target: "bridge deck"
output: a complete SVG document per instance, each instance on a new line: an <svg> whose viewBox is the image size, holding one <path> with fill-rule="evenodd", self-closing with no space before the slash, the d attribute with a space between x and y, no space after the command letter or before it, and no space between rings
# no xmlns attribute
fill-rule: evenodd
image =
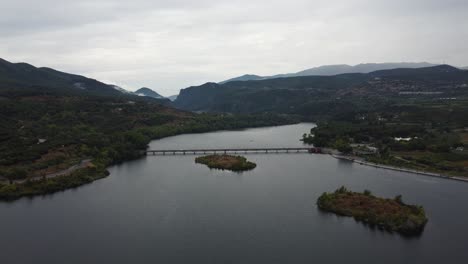
<svg viewBox="0 0 468 264"><path fill-rule="evenodd" d="M220 148L216 149L179 149L157 150L146 150L146 154L159 155L164 155L169 154L176 155L199 154L213 154L244 153L321 153L320 148L295 147L290 148L228 148L224 149Z"/></svg>

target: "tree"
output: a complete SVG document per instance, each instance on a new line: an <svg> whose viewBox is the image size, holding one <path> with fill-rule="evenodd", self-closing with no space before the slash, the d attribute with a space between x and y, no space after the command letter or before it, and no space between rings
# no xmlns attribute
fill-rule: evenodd
<svg viewBox="0 0 468 264"><path fill-rule="evenodd" d="M335 148L339 151L343 153L349 153L353 150L349 143L342 139L339 139L335 141Z"/></svg>
<svg viewBox="0 0 468 264"><path fill-rule="evenodd" d="M394 199L397 203L402 204L403 204L402 195L397 195Z"/></svg>
<svg viewBox="0 0 468 264"><path fill-rule="evenodd" d="M345 186L341 186L340 188L335 191L335 193L343 194L348 192L347 188Z"/></svg>
<svg viewBox="0 0 468 264"><path fill-rule="evenodd" d="M0 172L2 175L3 176L9 180L10 184L12 184L14 180L22 179L26 178L27 174L27 171L22 168L8 168L10 169L5 169Z"/></svg>

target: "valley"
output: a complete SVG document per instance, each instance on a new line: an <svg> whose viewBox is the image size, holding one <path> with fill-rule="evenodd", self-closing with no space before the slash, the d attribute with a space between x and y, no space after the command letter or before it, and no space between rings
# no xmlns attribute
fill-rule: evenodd
<svg viewBox="0 0 468 264"><path fill-rule="evenodd" d="M318 126L310 131L304 131L303 142L316 146L336 149L343 154L353 154L364 161L455 176L468 176L465 134L468 122L464 115L468 110L468 73L447 65L410 69L394 69L365 73L354 73L326 76L305 76L269 79L254 81L233 81L222 84L208 83L202 86L183 89L174 103L148 88L131 92L84 77L21 63L15 64L2 60L0 71L0 92L3 96L0 105L3 122L0 134L3 141L0 158L0 191L5 199L17 198L23 195L52 192L68 187L46 187L46 183L53 180L43 176L60 172L86 159L92 160L94 175L105 175L107 166L140 157L150 140L185 133L288 124L306 120L318 122ZM8 182L29 183L28 179L34 182L28 191L14 191ZM54 177L53 182L67 182L70 176ZM397 138L410 138L410 141L398 141ZM376 149L369 153L368 147ZM40 184L36 179L44 179ZM81 181L89 182L92 178Z"/></svg>
<svg viewBox="0 0 468 264"><path fill-rule="evenodd" d="M85 263L242 264L363 263L464 264L468 258L468 211L463 207L468 198L468 55L467 48L468 0L416 0L238 1L149 0L15 1L0 0L0 233L1 264L81 264Z"/></svg>
<svg viewBox="0 0 468 264"><path fill-rule="evenodd" d="M387 248L409 252L423 244L432 253L435 246L446 255L457 252L466 235L448 223L445 213L446 203L440 198L450 195L452 201L464 201L464 183L412 173L417 170L453 177L466 177L467 107L465 73L449 66L438 66L430 68L389 70L365 74L355 73L332 76L311 76L210 84L184 89L173 103L148 88L132 92L83 77L62 73L52 76L33 66L3 63L9 69L3 71L0 106L0 196L4 222L12 227L3 237L13 242L20 228L43 238L45 230L58 230L52 233L62 241L66 240L68 226L54 224L49 217L60 217L53 212L65 212L65 221L80 231L73 236L90 250L98 245L85 240L89 232L98 232L89 221L106 227L104 237L120 234L113 240L142 257L183 264L183 259L144 248L150 241L166 252L180 251L187 257L205 262L213 244L199 239L204 236L211 241L232 236L253 237L254 242L242 248L244 252L268 251L267 243L272 243L284 257L293 255L285 241L270 239L285 232L292 238L304 241L323 252L327 250L321 241L326 238L353 260L345 244L335 244L344 237L362 239L360 243L378 253L365 256L368 261L375 261L383 256L396 262L403 260L400 256L381 251L373 245L384 243ZM369 188L387 197L402 193L408 201L424 205L429 221L422 234L410 241L344 219L339 222L323 212L311 210L320 194L344 184L358 189ZM387 229L409 231L400 219L413 218L404 207L394 215L381 213L381 208L397 208L395 202L376 199L377 204L372 215L363 214L358 206L354 213L360 219L381 225L385 219ZM106 239L98 239L100 251L109 253L115 249ZM45 245L57 247L64 257L70 247L47 240ZM217 256L221 260L233 254L231 241ZM25 223L23 219L38 219L44 223L40 230ZM52 261L48 256L27 250L29 255L44 261ZM449 233L453 242L440 247L439 239ZM120 254L106 254L108 260L121 264ZM132 235L125 235L114 219L120 219ZM415 263L430 263L436 256L429 254ZM263 262L270 257L251 253L255 262ZM301 249L298 256L312 260L317 258ZM464 212L455 210L451 212L458 219L466 219ZM10 243L0 243L3 249L18 252ZM339 153L343 159L313 153ZM27 79L28 71L37 72L37 79ZM205 227L217 231L215 235L204 232ZM224 151L245 156L223 156ZM127 204L125 215L120 214L122 204ZM254 233L244 223L257 226ZM201 157L206 151L219 155ZM356 200L374 203L360 196ZM178 247L180 241L191 247ZM329 236L338 229L340 236ZM84 257L76 257L78 262L86 261ZM403 243L408 243L404 250L399 246ZM136 241L131 237L148 238ZM382 170L388 166L398 169ZM312 120L318 123L299 123ZM85 217L88 221L75 221ZM367 217L377 217L374 222Z"/></svg>

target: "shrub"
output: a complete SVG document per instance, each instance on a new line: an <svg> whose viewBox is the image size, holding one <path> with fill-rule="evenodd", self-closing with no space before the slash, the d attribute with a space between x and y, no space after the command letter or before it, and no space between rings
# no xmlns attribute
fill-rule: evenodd
<svg viewBox="0 0 468 264"><path fill-rule="evenodd" d="M399 195L395 196L394 200L398 203L400 204L404 204L402 199L402 195Z"/></svg>

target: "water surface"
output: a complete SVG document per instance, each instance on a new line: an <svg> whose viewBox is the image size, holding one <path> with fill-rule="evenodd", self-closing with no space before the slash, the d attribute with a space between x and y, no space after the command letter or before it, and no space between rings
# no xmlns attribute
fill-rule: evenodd
<svg viewBox="0 0 468 264"><path fill-rule="evenodd" d="M373 168L338 160L328 155L306 154L247 154L247 158L257 163L257 169L242 174L213 170L194 162L194 156L150 156L110 168L111 175L104 179L76 189L32 199L23 199L10 203L0 203L0 210L2 263L269 263L465 263L468 258L468 210L465 204L468 200L468 184L459 182ZM351 219L323 213L317 210L315 201L322 192L334 190L342 185L357 191L371 189L376 195L391 197L401 193L406 202L424 205L430 220L422 237L409 239L399 235L371 229ZM150 148L288 147L303 146L298 139L314 125L300 124L289 126L175 136L151 143Z"/></svg>

